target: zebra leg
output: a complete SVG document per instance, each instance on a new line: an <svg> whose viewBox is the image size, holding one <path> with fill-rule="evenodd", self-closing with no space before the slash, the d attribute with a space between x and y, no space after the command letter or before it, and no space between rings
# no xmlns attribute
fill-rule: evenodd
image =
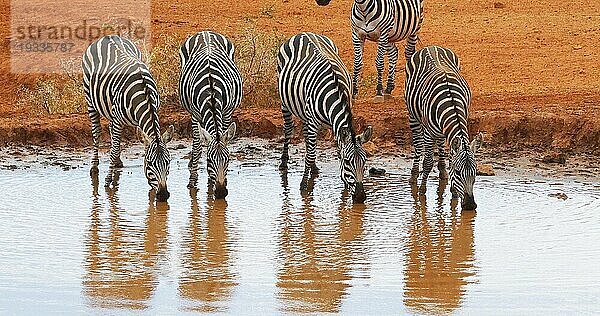
<svg viewBox="0 0 600 316"><path fill-rule="evenodd" d="M382 80L384 64L384 59L385 53L388 45L387 36L381 35L378 43L376 59L377 79L376 95L373 101L376 103L383 102L384 99L383 94L383 84Z"/></svg>
<svg viewBox="0 0 600 316"><path fill-rule="evenodd" d="M395 43L389 43L387 49L388 47L389 70L387 85L386 89L384 93L384 99L392 99L391 94L395 87L395 75L398 59L398 49Z"/></svg>
<svg viewBox="0 0 600 316"><path fill-rule="evenodd" d="M280 170L287 170L287 163L289 159L289 145L292 135L294 127L293 119L292 114L287 108L282 107L282 111L284 122L284 128L283 126L284 134L284 141L283 150L281 158L281 163L279 167Z"/></svg>
<svg viewBox="0 0 600 316"><path fill-rule="evenodd" d="M317 128L309 123L304 123L303 130L306 146L305 164L305 168L303 176L300 187L301 191L306 191L310 189L308 185L310 177L316 175L318 169L315 164L316 154Z"/></svg>
<svg viewBox="0 0 600 316"><path fill-rule="evenodd" d="M113 176L116 168L118 168L116 164L121 160L119 158L121 150L120 146L122 127L121 125L111 121L110 128L111 139L110 160L110 164L108 174L105 180L105 187L109 187L111 183L115 184L117 183L113 183Z"/></svg>
<svg viewBox="0 0 600 316"><path fill-rule="evenodd" d="M120 156L121 155L117 156L115 163L115 168L123 168L123 163L120 157Z"/></svg>
<svg viewBox="0 0 600 316"><path fill-rule="evenodd" d="M192 149L188 166L190 173L189 181L187 187L190 189L195 188L197 184L198 178L199 160L200 162L202 147L202 143L199 137L200 133L198 121L192 119L192 134L193 138Z"/></svg>
<svg viewBox="0 0 600 316"><path fill-rule="evenodd" d="M364 44L365 38L360 38L356 31L353 30L352 34L352 38L354 51L354 68L352 86L352 95L355 100L358 93L358 83L361 73L363 65L363 56Z"/></svg>
<svg viewBox="0 0 600 316"><path fill-rule="evenodd" d="M90 175L98 175L99 171L98 167L99 163L99 159L98 155L100 138L101 131L100 116L99 112L89 107L88 112L91 122L92 127L93 145L93 150L92 165L90 171Z"/></svg>
<svg viewBox="0 0 600 316"><path fill-rule="evenodd" d="M416 49L416 45L418 41L418 34L411 34L407 39L407 41L405 47L405 56L407 61L409 61L413 54L415 53Z"/></svg>
<svg viewBox="0 0 600 316"><path fill-rule="evenodd" d="M413 161L413 165L411 171L411 176L409 182L412 183L416 183L419 175L419 168L423 143L423 134L422 127L418 120L413 118L409 118L409 123L412 134L412 141L414 153Z"/></svg>
<svg viewBox="0 0 600 316"><path fill-rule="evenodd" d="M423 165L423 169L421 185L419 189L420 194L424 194L426 192L426 188L428 177L433 167L434 160L433 157L433 151L434 141L432 138L427 132L423 133L424 137L423 149L424 153Z"/></svg>
<svg viewBox="0 0 600 316"><path fill-rule="evenodd" d="M447 156L444 145L445 145L445 140L446 139L442 138L437 141L438 157L439 157L438 164L439 178L442 180L447 180L448 178L448 173L446 169L446 165L445 160Z"/></svg>

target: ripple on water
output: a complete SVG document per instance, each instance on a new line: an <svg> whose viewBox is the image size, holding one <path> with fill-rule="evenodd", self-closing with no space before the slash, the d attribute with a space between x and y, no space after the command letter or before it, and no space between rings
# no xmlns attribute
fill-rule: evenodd
<svg viewBox="0 0 600 316"><path fill-rule="evenodd" d="M10 311L35 311L34 304L46 312L91 313L117 313L144 310L157 314L170 314L182 311L221 312L236 314L311 313L439 314L454 313L478 313L505 310L520 313L547 311L588 311L594 308L600 276L595 268L600 251L597 241L600 236L600 199L594 184L495 177L478 179L475 194L479 208L476 212L464 211L451 199L447 185L433 174L424 197L408 184L408 169L400 162L381 163L388 173L366 180L367 204L352 206L339 178L336 161L324 159L312 193L304 196L298 190L302 174L302 158L296 153L290 171L282 177L273 161L232 161L228 178L230 194L225 202L207 198L206 176L201 168L200 190L187 190L187 161L175 157L169 178L170 202L154 204L141 170L141 157L129 156L116 188L92 187L87 167L65 171L60 168L33 167L27 170L1 171L0 190L10 197L0 208L0 293L0 306L11 306ZM556 193L566 194L566 201L548 195ZM183 156L185 149L174 153L174 157ZM101 177L107 172L102 162Z"/></svg>

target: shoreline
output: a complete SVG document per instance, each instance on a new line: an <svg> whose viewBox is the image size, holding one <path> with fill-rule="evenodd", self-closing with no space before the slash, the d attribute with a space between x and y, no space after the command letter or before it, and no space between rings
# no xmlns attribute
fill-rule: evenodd
<svg viewBox="0 0 600 316"><path fill-rule="evenodd" d="M478 165L492 166L495 175L478 175L478 179L489 178L521 178L525 181L552 180L572 181L591 184L600 190L600 164L593 155L581 154L566 157L564 162L551 162L546 160L547 155L537 152L496 151L484 146L476 156ZM57 145L49 146L23 145L12 145L0 148L0 171L6 171L35 168L37 166L61 168L65 171L80 168L89 168L91 161L91 145L75 148ZM273 164L273 172L278 172L277 167L281 150L282 142L275 139L269 140L237 136L231 144L231 157L242 164ZM398 173L398 170L410 170L412 163L410 148L386 147L374 152L367 148L368 159L364 174L369 174L369 168L392 164L398 167L393 170L386 170L386 173ZM186 160L191 149L192 138L179 138L168 144L173 158L177 157ZM317 153L317 161L329 162L337 160L333 141L323 139L318 142ZM143 145L138 142L128 142L123 149L123 159L136 160L143 155ZM304 143L296 142L290 145L291 162L294 165L303 165ZM100 148L101 166L108 168L109 144L103 143ZM432 180L437 178L437 170L434 166L431 175ZM201 160L201 170L204 163L204 155Z"/></svg>

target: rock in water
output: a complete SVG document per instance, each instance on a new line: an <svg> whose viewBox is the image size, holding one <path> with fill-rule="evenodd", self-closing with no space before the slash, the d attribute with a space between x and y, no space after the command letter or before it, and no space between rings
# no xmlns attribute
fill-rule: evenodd
<svg viewBox="0 0 600 316"><path fill-rule="evenodd" d="M568 196L564 193L560 192L562 193L554 193L548 194L548 196L558 198L556 199L567 200L568 198Z"/></svg>
<svg viewBox="0 0 600 316"><path fill-rule="evenodd" d="M492 165L488 164L479 164L481 165L477 165L477 175L480 176L495 176L495 172Z"/></svg>
<svg viewBox="0 0 600 316"><path fill-rule="evenodd" d="M369 170L369 175L372 176L380 176L385 175L386 171L385 169L372 167Z"/></svg>
<svg viewBox="0 0 600 316"><path fill-rule="evenodd" d="M542 162L545 163L550 164L554 163L563 165L566 164L567 156L566 154L562 153L550 153L542 158Z"/></svg>

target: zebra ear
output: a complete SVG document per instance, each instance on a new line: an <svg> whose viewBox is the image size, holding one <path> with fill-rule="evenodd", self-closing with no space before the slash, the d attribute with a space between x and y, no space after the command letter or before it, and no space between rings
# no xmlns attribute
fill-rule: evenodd
<svg viewBox="0 0 600 316"><path fill-rule="evenodd" d="M171 141L173 137L174 131L174 127L173 125L169 125L169 126L165 132L163 133L161 137L163 141L165 144Z"/></svg>
<svg viewBox="0 0 600 316"><path fill-rule="evenodd" d="M363 132L363 133L357 136L358 140L363 144L367 142L371 139L372 135L372 126L367 126L367 127Z"/></svg>
<svg viewBox="0 0 600 316"><path fill-rule="evenodd" d="M200 138L200 141L205 143L208 144L212 142L213 138L208 131L201 127L199 127L199 133L198 137Z"/></svg>
<svg viewBox="0 0 600 316"><path fill-rule="evenodd" d="M483 135L480 131L471 143L470 145L472 153L476 153L482 145L483 141Z"/></svg>
<svg viewBox="0 0 600 316"><path fill-rule="evenodd" d="M235 122L232 122L226 131L222 138L223 143L227 144L235 135L236 131L236 126Z"/></svg>

